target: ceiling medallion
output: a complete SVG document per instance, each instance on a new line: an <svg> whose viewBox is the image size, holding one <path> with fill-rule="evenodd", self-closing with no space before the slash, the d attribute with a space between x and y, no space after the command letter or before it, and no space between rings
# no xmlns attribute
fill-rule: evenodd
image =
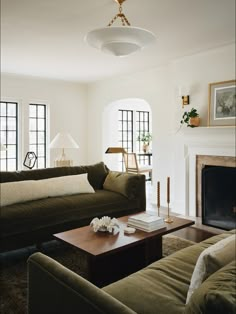
<svg viewBox="0 0 236 314"><path fill-rule="evenodd" d="M126 0L113 0L119 4L119 11L106 27L93 30L88 33L85 38L88 44L107 53L117 56L126 56L137 51L141 49L156 39L155 35L151 32L142 28L132 27L129 22L122 9L122 3ZM114 22L119 19L123 25L119 27L113 26Z"/></svg>

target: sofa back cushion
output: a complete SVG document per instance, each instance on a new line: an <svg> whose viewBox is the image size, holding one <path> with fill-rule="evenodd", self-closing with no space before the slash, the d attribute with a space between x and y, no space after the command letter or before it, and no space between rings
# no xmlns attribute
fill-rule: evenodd
<svg viewBox="0 0 236 314"><path fill-rule="evenodd" d="M213 274L206 280L203 283L193 294L190 300L185 309L185 314L190 314L213 313L221 314L232 313L236 313L236 293L235 286L236 266L236 262L235 260L230 263Z"/></svg>
<svg viewBox="0 0 236 314"><path fill-rule="evenodd" d="M235 259L235 255L236 239L235 235L232 235L218 242L204 250L200 255L198 259L194 270L192 276L187 297L186 303L188 303L191 297L195 290L199 288L203 281L207 279L210 275L222 267L229 263Z"/></svg>
<svg viewBox="0 0 236 314"><path fill-rule="evenodd" d="M140 180L142 180L141 175L120 172L114 171L109 171L108 175L106 177L105 181L103 185L103 189L110 191L112 191L120 194L126 197L131 200L137 198L137 185L141 184L140 183Z"/></svg>
<svg viewBox="0 0 236 314"><path fill-rule="evenodd" d="M85 174L58 177L41 180L29 180L14 182L0 183L1 193L0 205L5 206L13 204L51 197L70 195L84 193L94 193L94 189L89 183L87 179L87 173L83 173Z"/></svg>
<svg viewBox="0 0 236 314"><path fill-rule="evenodd" d="M103 184L107 175L109 171L105 164L102 162L96 164L84 166L64 167L47 168L43 169L28 170L9 172L0 172L0 182L2 183L7 182L11 182L29 180L39 180L51 178L56 177L88 173L88 178L89 182L93 187L95 189L102 189Z"/></svg>

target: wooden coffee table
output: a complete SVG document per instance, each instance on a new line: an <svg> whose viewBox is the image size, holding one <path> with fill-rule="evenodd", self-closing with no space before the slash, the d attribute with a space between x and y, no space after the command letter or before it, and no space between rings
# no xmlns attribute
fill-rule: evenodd
<svg viewBox="0 0 236 314"><path fill-rule="evenodd" d="M176 217L173 217L173 223L165 224L166 227L149 233L138 230L133 234L126 235L123 230L127 226L128 216L118 218L120 229L115 229L113 233L99 232L95 233L90 226L83 227L60 233L54 234L54 237L75 247L83 254L87 264L87 277L89 281L100 287L104 286L110 283L120 279L130 274L139 270L162 257L162 236L194 224L194 221L189 220Z"/></svg>

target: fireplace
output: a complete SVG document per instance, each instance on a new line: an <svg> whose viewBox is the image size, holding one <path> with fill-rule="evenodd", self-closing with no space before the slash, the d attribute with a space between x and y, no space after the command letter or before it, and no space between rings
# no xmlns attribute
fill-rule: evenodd
<svg viewBox="0 0 236 314"><path fill-rule="evenodd" d="M203 224L227 230L234 229L236 226L236 191L235 187L236 179L236 168L232 167L216 166L205 166L202 170L202 192L201 190L202 198L202 222Z"/></svg>
<svg viewBox="0 0 236 314"><path fill-rule="evenodd" d="M235 191L236 183L236 178L235 157L225 156L196 155L196 160L196 217L202 217L202 223L214 227L228 230L236 228L236 195Z"/></svg>

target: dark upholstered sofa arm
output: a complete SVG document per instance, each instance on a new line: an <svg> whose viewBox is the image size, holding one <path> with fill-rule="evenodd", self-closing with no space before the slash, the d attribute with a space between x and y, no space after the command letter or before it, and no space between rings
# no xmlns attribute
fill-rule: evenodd
<svg viewBox="0 0 236 314"><path fill-rule="evenodd" d="M28 260L28 314L71 314L75 313L88 314L109 313L118 314L133 314L136 313L117 300L78 275L63 266L49 257L41 253L34 253Z"/></svg>
<svg viewBox="0 0 236 314"><path fill-rule="evenodd" d="M146 208L145 183L145 175L139 174L135 174L113 171L109 171L108 175L106 177L105 181L103 185L103 189L119 193L131 200L134 199L139 199L142 204L143 210L147 209Z"/></svg>

